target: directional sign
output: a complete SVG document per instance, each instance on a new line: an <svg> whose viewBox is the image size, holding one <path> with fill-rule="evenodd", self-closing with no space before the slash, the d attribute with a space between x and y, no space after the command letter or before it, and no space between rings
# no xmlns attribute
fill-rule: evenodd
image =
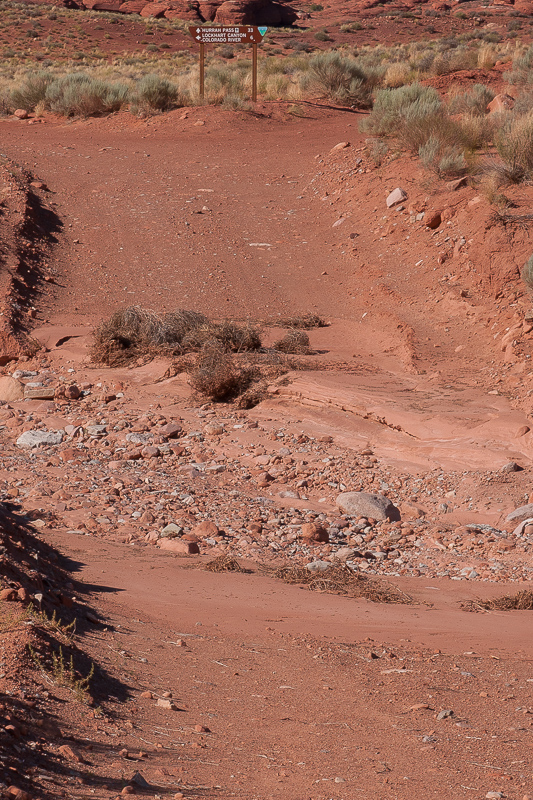
<svg viewBox="0 0 533 800"><path fill-rule="evenodd" d="M190 26L189 31L192 38L200 44L257 44L261 42L267 30L267 27L247 26Z"/></svg>

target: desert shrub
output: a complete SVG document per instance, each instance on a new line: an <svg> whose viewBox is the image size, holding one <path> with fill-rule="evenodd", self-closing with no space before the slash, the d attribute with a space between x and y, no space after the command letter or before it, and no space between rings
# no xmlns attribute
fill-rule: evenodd
<svg viewBox="0 0 533 800"><path fill-rule="evenodd" d="M278 319L274 324L280 327L285 327L293 329L309 329L327 327L328 323L320 315L312 313L306 313L282 319Z"/></svg>
<svg viewBox="0 0 533 800"><path fill-rule="evenodd" d="M326 42L333 41L333 38L327 31L321 30L319 31L318 31L314 34L314 38L318 41Z"/></svg>
<svg viewBox="0 0 533 800"><path fill-rule="evenodd" d="M415 83L410 85L394 89L382 89L377 91L372 111L370 115L360 122L360 129L375 136L390 136L403 137L409 128L414 129L417 125L422 124L430 129L437 127L444 116L445 110L439 95L435 89Z"/></svg>
<svg viewBox="0 0 533 800"><path fill-rule="evenodd" d="M531 255L524 265L522 270L521 276L523 281L526 285L529 290L533 292L533 255Z"/></svg>
<svg viewBox="0 0 533 800"><path fill-rule="evenodd" d="M227 351L222 343L216 339L210 339L204 344L189 378L190 385L195 391L216 401L231 400L250 387L251 375L247 370L239 370L234 361L233 357Z"/></svg>
<svg viewBox="0 0 533 800"><path fill-rule="evenodd" d="M229 320L218 323L208 321L191 329L183 338L181 344L184 352L201 350L207 342L214 340L218 341L226 351L238 353L258 350L261 346L261 338L259 329L248 323L241 325Z"/></svg>
<svg viewBox="0 0 533 800"><path fill-rule="evenodd" d="M365 140L365 143L369 156L376 166L381 166L389 150L387 143L383 139L377 138L370 138Z"/></svg>
<svg viewBox="0 0 533 800"><path fill-rule="evenodd" d="M513 59L512 70L503 75L504 79L513 84L528 84L533 83L533 44L521 52Z"/></svg>
<svg viewBox="0 0 533 800"><path fill-rule="evenodd" d="M287 354L303 355L311 353L309 336L302 330L294 329L289 331L279 340L274 343L273 347L280 352Z"/></svg>
<svg viewBox="0 0 533 800"><path fill-rule="evenodd" d="M50 110L66 116L79 116L86 117L117 111L129 100L129 88L123 83L109 83L94 79L83 73L72 73L56 79L47 87L45 101L47 106Z"/></svg>
<svg viewBox="0 0 533 800"><path fill-rule="evenodd" d="M371 95L372 89L375 84L376 76L367 74L355 58L343 56L335 51L318 54L311 59L310 66L311 79L331 100L342 105L353 105L368 107L371 103Z"/></svg>
<svg viewBox="0 0 533 800"><path fill-rule="evenodd" d="M137 114L147 114L166 111L177 106L184 105L183 99L180 97L178 88L167 80L153 74L147 74L141 78L137 85L132 98L132 111Z"/></svg>
<svg viewBox="0 0 533 800"><path fill-rule="evenodd" d="M485 115L487 107L496 94L489 88L481 84L475 84L471 89L465 92L461 92L450 98L448 105L451 113L458 114L468 114L481 116Z"/></svg>
<svg viewBox="0 0 533 800"><path fill-rule="evenodd" d="M413 74L412 68L408 62L395 62L388 67L385 74L383 82L387 88L397 88L410 82Z"/></svg>
<svg viewBox="0 0 533 800"><path fill-rule="evenodd" d="M116 311L108 320L101 323L95 331L91 355L91 360L112 366L120 364L154 347L165 343L164 326L162 318L154 312L148 311L136 306Z"/></svg>
<svg viewBox="0 0 533 800"><path fill-rule="evenodd" d="M11 91L9 98L10 105L14 108L22 108L28 111L33 111L37 105L45 100L47 89L53 79L49 73L42 71L29 73L26 77L24 81L17 87Z"/></svg>
<svg viewBox="0 0 533 800"><path fill-rule="evenodd" d="M442 177L457 177L466 173L467 165L463 150L459 147L455 145L449 145L444 142L436 135L431 135L426 142L419 147L418 155L422 163L426 168Z"/></svg>
<svg viewBox="0 0 533 800"><path fill-rule="evenodd" d="M363 30L364 26L359 22L355 21L356 22L345 23L340 26L340 31L346 33L351 33Z"/></svg>
<svg viewBox="0 0 533 800"><path fill-rule="evenodd" d="M506 168L509 181L514 182L519 182L533 175L533 111L521 116L511 115L498 132L495 138L496 148Z"/></svg>
<svg viewBox="0 0 533 800"><path fill-rule="evenodd" d="M164 342L170 345L180 345L188 333L195 329L208 324L208 318L199 312L182 309L175 310L177 311L168 312L163 316L162 321L164 333L163 338Z"/></svg>

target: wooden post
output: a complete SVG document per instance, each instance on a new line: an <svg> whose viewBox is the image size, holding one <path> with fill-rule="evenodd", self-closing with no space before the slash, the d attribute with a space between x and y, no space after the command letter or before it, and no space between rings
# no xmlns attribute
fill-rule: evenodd
<svg viewBox="0 0 533 800"><path fill-rule="evenodd" d="M203 42L200 42L200 97L204 100L205 88L205 46Z"/></svg>
<svg viewBox="0 0 533 800"><path fill-rule="evenodd" d="M252 102L257 102L257 67L258 55L257 44L253 42L252 65Z"/></svg>

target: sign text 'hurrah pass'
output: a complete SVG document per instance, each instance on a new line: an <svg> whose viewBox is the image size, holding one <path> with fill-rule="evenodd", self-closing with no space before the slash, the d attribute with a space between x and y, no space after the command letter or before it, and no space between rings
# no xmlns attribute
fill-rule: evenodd
<svg viewBox="0 0 533 800"><path fill-rule="evenodd" d="M200 44L257 44L261 42L267 30L267 27L247 26L190 26L189 31L192 38Z"/></svg>
<svg viewBox="0 0 533 800"><path fill-rule="evenodd" d="M262 26L221 26L212 25L200 26L189 26L189 32L191 36L200 45L200 79L199 92L202 99L205 95L205 44L252 44L252 101L257 102L257 75L258 47L268 29Z"/></svg>

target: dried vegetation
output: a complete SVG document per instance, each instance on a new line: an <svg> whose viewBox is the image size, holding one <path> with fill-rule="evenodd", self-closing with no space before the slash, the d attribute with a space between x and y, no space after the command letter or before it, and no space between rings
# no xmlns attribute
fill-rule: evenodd
<svg viewBox="0 0 533 800"><path fill-rule="evenodd" d="M357 598L363 598L376 603L410 604L414 602L411 597L396 587L388 583L356 573L346 565L333 565L324 572L313 572L303 567L261 568L264 572L288 584L299 585L309 590L342 595Z"/></svg>
<svg viewBox="0 0 533 800"><path fill-rule="evenodd" d="M523 590L514 595L507 595L486 600L478 599L462 603L461 608L466 611L472 612L489 611L531 610L533 610L533 591L527 590Z"/></svg>

